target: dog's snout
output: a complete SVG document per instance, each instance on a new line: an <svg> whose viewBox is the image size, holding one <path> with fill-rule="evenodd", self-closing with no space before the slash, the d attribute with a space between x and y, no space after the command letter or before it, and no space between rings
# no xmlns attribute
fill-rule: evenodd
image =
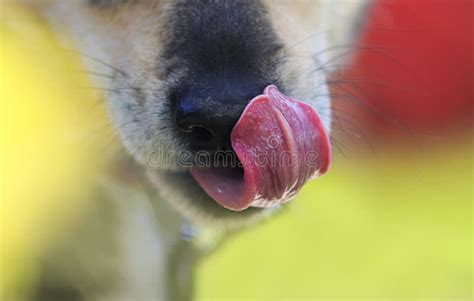
<svg viewBox="0 0 474 301"><path fill-rule="evenodd" d="M256 85L244 85L240 84L223 86L217 84L211 85L207 84L206 88L198 87L190 89L185 93L177 98L175 102L175 119L177 128L183 134L187 144L194 150L209 150L230 149L230 136L233 128L242 114L246 106L252 98L262 93L263 88Z"/></svg>

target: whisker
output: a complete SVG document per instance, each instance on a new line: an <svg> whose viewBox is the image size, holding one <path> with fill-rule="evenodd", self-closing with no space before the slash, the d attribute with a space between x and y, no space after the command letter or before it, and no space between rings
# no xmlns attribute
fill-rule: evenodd
<svg viewBox="0 0 474 301"><path fill-rule="evenodd" d="M371 151L375 154L375 150L372 144L368 138L363 132L356 124L356 123L344 117L339 115L339 113L348 113L333 108L333 114L319 113L319 115L326 116L332 116L332 122L333 126L332 131L336 130L344 134L354 142L359 143L359 141L363 141L367 145ZM345 126L344 124L348 125L349 127ZM349 114L351 117L355 117ZM335 124L338 127L334 127Z"/></svg>
<svg viewBox="0 0 474 301"><path fill-rule="evenodd" d="M344 147L341 142L337 141L339 140L335 138L335 137L331 135L330 138L331 143L341 155L345 158L347 158L346 154L345 153Z"/></svg>
<svg viewBox="0 0 474 301"><path fill-rule="evenodd" d="M93 86L79 86L81 87L76 87L73 89L86 90L95 90L108 92L113 93L120 94L120 92L124 89L116 89L108 88Z"/></svg>
<svg viewBox="0 0 474 301"><path fill-rule="evenodd" d="M409 66L403 63L398 59L391 55L382 51L370 49L365 49L371 51L371 53L376 54L384 58L385 58L394 63L404 71L409 76L419 84L419 85L425 82L420 75L416 74L412 69L411 71ZM348 51L342 54L338 55L331 58L325 62L318 68L314 72L321 70L328 71L328 68L332 62L336 61L352 53L352 51ZM425 89L427 91L429 90Z"/></svg>
<svg viewBox="0 0 474 301"><path fill-rule="evenodd" d="M370 113L372 113L378 118L397 129L405 133L410 140L415 146L421 158L423 152L414 131L411 130L405 123L398 119L392 117L387 113L380 110L361 101L359 97L355 96L352 92L344 88L344 87L340 85L337 87L352 96L352 102L365 109ZM332 100L339 100L348 101L348 99L335 98ZM354 103L354 99L356 100Z"/></svg>
<svg viewBox="0 0 474 301"><path fill-rule="evenodd" d="M284 52L286 52L295 47L316 37L321 34L329 32L331 30L323 30L309 35L301 40L298 41L290 45L282 50Z"/></svg>
<svg viewBox="0 0 474 301"><path fill-rule="evenodd" d="M86 89L102 91L118 94L122 93L120 92L128 91L137 92L137 88L135 87L130 86L126 87L108 88L101 87L95 86L79 86L81 87L76 87L76 89Z"/></svg>
<svg viewBox="0 0 474 301"><path fill-rule="evenodd" d="M121 136L118 130L122 127L120 126L116 128L114 128L112 135L112 139L105 145L107 145L104 150L105 151L107 151L113 145L118 142L119 146L120 144L120 149L124 149L121 139ZM128 134L133 134L141 130L142 129L136 128L128 132ZM144 135L140 136L143 137Z"/></svg>
<svg viewBox="0 0 474 301"><path fill-rule="evenodd" d="M383 50L398 51L408 53L408 49L404 48L386 47L388 46L378 45L369 45L347 44L341 44L343 45L339 45L328 47L322 50L315 53L316 54L313 55L318 56L326 52L338 50L350 49L348 51L350 52L358 50L366 51Z"/></svg>
<svg viewBox="0 0 474 301"><path fill-rule="evenodd" d="M326 81L326 84L330 85L339 84L351 84L353 87L361 89L363 88L357 84L358 82L363 83L364 83L383 86L401 91L408 92L421 92L421 89L412 88L408 88L404 86L400 85L400 86L395 85L388 81L381 80L368 78L346 78L342 79L335 79Z"/></svg>
<svg viewBox="0 0 474 301"><path fill-rule="evenodd" d="M145 134L141 135L139 139L142 140L138 145L135 150L131 153L131 157L133 158L138 154L141 149L145 144L148 140L148 136L145 132Z"/></svg>
<svg viewBox="0 0 474 301"><path fill-rule="evenodd" d="M90 75L102 77L112 79L116 78L115 77L115 76L108 74L98 72L83 70L79 70L78 72Z"/></svg>
<svg viewBox="0 0 474 301"><path fill-rule="evenodd" d="M85 53L72 49L67 49L67 48L64 50L75 53L86 58L103 65L116 72L128 78L129 76L126 72L110 64L103 61L102 60Z"/></svg>

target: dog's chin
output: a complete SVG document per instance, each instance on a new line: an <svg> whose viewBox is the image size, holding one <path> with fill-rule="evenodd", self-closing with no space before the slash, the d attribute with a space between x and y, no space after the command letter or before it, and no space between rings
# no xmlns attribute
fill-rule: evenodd
<svg viewBox="0 0 474 301"><path fill-rule="evenodd" d="M226 209L213 200L200 186L187 170L183 171L166 171L154 169L148 171L148 175L152 183L158 190L160 197L167 202L185 218L189 221L197 224L231 230L252 224L272 214L277 211L280 207L266 208L249 208L243 211L237 212Z"/></svg>

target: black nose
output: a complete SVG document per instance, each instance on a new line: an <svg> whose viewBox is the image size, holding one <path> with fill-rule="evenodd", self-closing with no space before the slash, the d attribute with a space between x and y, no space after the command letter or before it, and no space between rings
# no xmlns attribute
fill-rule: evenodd
<svg viewBox="0 0 474 301"><path fill-rule="evenodd" d="M175 116L176 124L190 148L197 151L202 150L217 150L221 149L225 150L230 149L230 136L231 132L245 108L251 99L262 93L265 86L253 83L245 84L241 82L220 84L217 80L213 82L195 86L190 88L185 93L176 96L175 104Z"/></svg>

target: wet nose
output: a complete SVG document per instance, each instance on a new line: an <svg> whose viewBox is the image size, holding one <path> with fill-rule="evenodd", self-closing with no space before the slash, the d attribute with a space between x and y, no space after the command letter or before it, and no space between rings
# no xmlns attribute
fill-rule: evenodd
<svg viewBox="0 0 474 301"><path fill-rule="evenodd" d="M175 116L176 126L183 135L190 148L194 150L209 150L230 149L230 136L233 129L248 103L256 96L262 93L265 86L251 83L240 83L222 85L214 84L199 85L188 89L186 92L178 96L175 102Z"/></svg>

